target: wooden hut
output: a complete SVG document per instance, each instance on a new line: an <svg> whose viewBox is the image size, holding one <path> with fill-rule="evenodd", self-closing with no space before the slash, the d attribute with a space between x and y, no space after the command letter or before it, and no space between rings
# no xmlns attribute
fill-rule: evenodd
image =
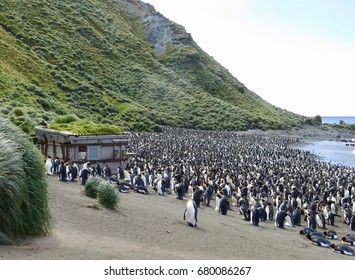
<svg viewBox="0 0 355 280"><path fill-rule="evenodd" d="M81 164L88 161L92 162L95 167L95 162L106 163L109 165L113 173L116 173L118 166L124 167L127 160L127 155L130 139L130 135L126 133L120 134L78 134L65 131L61 131L39 127L35 127L35 138L42 152L46 156L57 157L62 160L68 161L69 160Z"/></svg>

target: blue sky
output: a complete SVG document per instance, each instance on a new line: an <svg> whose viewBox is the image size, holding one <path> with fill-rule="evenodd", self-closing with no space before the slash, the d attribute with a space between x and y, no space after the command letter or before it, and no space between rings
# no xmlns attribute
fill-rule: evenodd
<svg viewBox="0 0 355 280"><path fill-rule="evenodd" d="M355 116L355 1L347 0L147 0L143 1L153 5L155 9L171 20L185 27L186 31L191 34L196 43L210 55L225 67L240 81L266 101L284 109L307 116Z"/></svg>

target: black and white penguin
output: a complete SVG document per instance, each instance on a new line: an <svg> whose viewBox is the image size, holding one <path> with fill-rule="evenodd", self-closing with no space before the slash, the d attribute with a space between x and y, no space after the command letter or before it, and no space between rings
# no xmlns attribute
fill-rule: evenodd
<svg viewBox="0 0 355 280"><path fill-rule="evenodd" d="M254 207L250 212L250 224L251 224L255 226L259 226L259 219L260 221L259 213L258 209Z"/></svg>
<svg viewBox="0 0 355 280"><path fill-rule="evenodd" d="M291 227L295 227L294 226L293 214L287 211L286 213L285 220L285 226Z"/></svg>
<svg viewBox="0 0 355 280"><path fill-rule="evenodd" d="M316 218L314 214L310 214L308 215L307 216L307 225L308 227L313 229L316 230L316 224L317 226L316 219Z"/></svg>
<svg viewBox="0 0 355 280"><path fill-rule="evenodd" d="M219 203L219 208L218 212L222 215L227 215L227 210L228 212L229 207L227 199L227 197L223 195L220 200Z"/></svg>
<svg viewBox="0 0 355 280"><path fill-rule="evenodd" d="M350 245L355 246L355 234L350 235L349 233L348 235L347 235L343 237L342 237L341 241L342 239L342 243L345 243Z"/></svg>
<svg viewBox="0 0 355 280"><path fill-rule="evenodd" d="M121 184L117 184L116 187L117 188L119 192L124 193L128 193L130 188L131 187Z"/></svg>
<svg viewBox="0 0 355 280"><path fill-rule="evenodd" d="M346 245L340 244L334 245L336 244L332 244L331 247L332 248L334 252L350 256L355 256L355 250L350 247Z"/></svg>
<svg viewBox="0 0 355 280"><path fill-rule="evenodd" d="M306 235L310 233L316 231L314 229L307 227L306 227L302 230L300 230L300 234L302 235Z"/></svg>
<svg viewBox="0 0 355 280"><path fill-rule="evenodd" d="M331 242L323 236L322 236L307 234L307 238L314 244L322 247L329 248L331 247L333 243Z"/></svg>
<svg viewBox="0 0 355 280"><path fill-rule="evenodd" d="M136 186L136 192L139 193L147 195L149 195L149 193L148 188L143 185L138 185L140 186Z"/></svg>
<svg viewBox="0 0 355 280"><path fill-rule="evenodd" d="M199 188L195 188L195 189L192 195L192 198L191 198L195 203L197 207L200 207L201 197L204 191Z"/></svg>
<svg viewBox="0 0 355 280"><path fill-rule="evenodd" d="M316 231L312 231L314 232L310 232L309 235L312 236L324 237L324 234L320 232Z"/></svg>
<svg viewBox="0 0 355 280"><path fill-rule="evenodd" d="M267 213L265 209L266 208L260 207L257 209L259 213L259 217L261 221L266 221L267 219Z"/></svg>
<svg viewBox="0 0 355 280"><path fill-rule="evenodd" d="M327 214L329 215L325 216L326 220L328 224L329 225L330 225L334 226L335 218L335 214L331 211L330 210Z"/></svg>
<svg viewBox="0 0 355 280"><path fill-rule="evenodd" d="M177 183L174 187L174 191L176 195L176 198L179 199L183 199L185 192L185 188L182 183Z"/></svg>
<svg viewBox="0 0 355 280"><path fill-rule="evenodd" d="M320 212L316 212L316 220L318 227L322 229L326 229L326 224L324 214Z"/></svg>
<svg viewBox="0 0 355 280"><path fill-rule="evenodd" d="M202 195L201 194L201 198L203 205L208 206L210 206L210 202L212 195L212 189L209 185L204 191Z"/></svg>
<svg viewBox="0 0 355 280"><path fill-rule="evenodd" d="M271 203L267 203L269 204L265 207L265 209L267 216L267 220L268 220L272 221L274 218L274 211L273 207Z"/></svg>
<svg viewBox="0 0 355 280"><path fill-rule="evenodd" d="M349 223L350 229L351 231L355 231L355 214L353 214L350 220L350 225Z"/></svg>
<svg viewBox="0 0 355 280"><path fill-rule="evenodd" d="M302 212L300 208L301 207L297 207L293 212L293 218L295 227L296 226L301 226Z"/></svg>
<svg viewBox="0 0 355 280"><path fill-rule="evenodd" d="M345 208L343 211L343 219L344 223L348 224L349 225L350 225L350 221L352 217L352 214L350 209L349 208Z"/></svg>
<svg viewBox="0 0 355 280"><path fill-rule="evenodd" d="M186 208L184 212L184 220L186 220L187 224L194 227L197 226L197 219L198 209L195 202L191 199L187 202L186 207Z"/></svg>
<svg viewBox="0 0 355 280"><path fill-rule="evenodd" d="M280 228L284 228L285 225L286 213L285 211L277 211L275 219L275 226L279 227Z"/></svg>
<svg viewBox="0 0 355 280"><path fill-rule="evenodd" d="M326 238L333 239L338 239L337 233L333 230L327 230L329 231L324 231L323 233Z"/></svg>

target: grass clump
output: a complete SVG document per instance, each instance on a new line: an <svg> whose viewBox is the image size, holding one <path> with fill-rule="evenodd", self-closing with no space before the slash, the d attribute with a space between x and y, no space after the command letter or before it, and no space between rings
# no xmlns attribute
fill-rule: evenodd
<svg viewBox="0 0 355 280"><path fill-rule="evenodd" d="M55 124L66 124L77 121L78 119L78 117L74 114L67 114L69 115L58 116L54 121Z"/></svg>
<svg viewBox="0 0 355 280"><path fill-rule="evenodd" d="M123 128L115 125L107 124L97 124L85 119L83 120L72 121L69 123L56 123L56 122L49 125L49 128L57 130L68 131L73 133L84 134L119 134L123 132Z"/></svg>
<svg viewBox="0 0 355 280"><path fill-rule="evenodd" d="M92 198L97 198L98 190L99 192L99 187L103 179L99 177L98 177L93 176L89 177L85 184L84 191L85 195Z"/></svg>
<svg viewBox="0 0 355 280"><path fill-rule="evenodd" d="M111 209L113 209L117 207L119 199L118 192L114 185L113 185L107 181L103 181L100 185L99 191L97 195L99 203L105 207Z"/></svg>
<svg viewBox="0 0 355 280"><path fill-rule="evenodd" d="M9 244L14 243L17 239L29 236L39 236L48 234L50 231L50 214L48 205L47 190L47 180L46 180L42 155L22 130L14 125L8 120L0 119L0 219L0 244Z"/></svg>
<svg viewBox="0 0 355 280"><path fill-rule="evenodd" d="M84 192L86 196L93 198L97 198L99 203L103 206L110 209L113 209L117 207L119 199L119 194L117 190L114 185L100 177L92 176L87 181L85 185Z"/></svg>

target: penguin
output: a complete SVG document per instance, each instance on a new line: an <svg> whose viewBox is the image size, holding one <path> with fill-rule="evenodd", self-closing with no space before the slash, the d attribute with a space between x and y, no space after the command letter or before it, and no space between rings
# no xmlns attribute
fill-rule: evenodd
<svg viewBox="0 0 355 280"><path fill-rule="evenodd" d="M318 227L322 229L326 229L325 218L323 214L324 213L318 212L316 212L316 221L318 225Z"/></svg>
<svg viewBox="0 0 355 280"><path fill-rule="evenodd" d="M343 210L343 219L344 223L345 223L349 225L350 225L350 221L352 217L352 214L350 209L348 208L347 208Z"/></svg>
<svg viewBox="0 0 355 280"><path fill-rule="evenodd" d="M219 211L220 198L221 198L220 194L218 193L217 193L215 201L216 201L215 207L215 211Z"/></svg>
<svg viewBox="0 0 355 280"><path fill-rule="evenodd" d="M285 226L292 227L294 227L294 223L292 214L291 214L288 212L286 212L285 219Z"/></svg>
<svg viewBox="0 0 355 280"><path fill-rule="evenodd" d="M157 191L159 195L164 196L165 192L165 188L164 179L160 179L162 180L158 180L156 184L156 191Z"/></svg>
<svg viewBox="0 0 355 280"><path fill-rule="evenodd" d="M117 184L116 187L117 188L119 192L124 193L128 193L130 188L128 186L121 184Z"/></svg>
<svg viewBox="0 0 355 280"><path fill-rule="evenodd" d="M184 218L189 226L196 227L197 225L197 219L198 209L195 202L191 199L187 202L186 207L186 208L184 212Z"/></svg>
<svg viewBox="0 0 355 280"><path fill-rule="evenodd" d="M309 213L311 214L313 214L311 213L316 214L317 208L317 204L314 202L312 202L309 208Z"/></svg>
<svg viewBox="0 0 355 280"><path fill-rule="evenodd" d="M324 234L320 232L316 231L312 231L314 232L310 232L309 234L312 238L312 236L324 237Z"/></svg>
<svg viewBox="0 0 355 280"><path fill-rule="evenodd" d="M274 210L271 203L268 203L268 204L265 209L267 216L267 220L268 220L272 221L274 217Z"/></svg>
<svg viewBox="0 0 355 280"><path fill-rule="evenodd" d="M174 190L176 194L176 199L183 199L184 195L184 186L180 183L179 183L174 186Z"/></svg>
<svg viewBox="0 0 355 280"><path fill-rule="evenodd" d="M201 197L203 193L203 190L202 190L198 188L196 188L192 195L192 198L191 198L195 203L198 208L200 207Z"/></svg>
<svg viewBox="0 0 355 280"><path fill-rule="evenodd" d="M244 205L241 205L239 209L241 215L243 216L243 220L248 221L250 221L250 209Z"/></svg>
<svg viewBox="0 0 355 280"><path fill-rule="evenodd" d="M286 212L284 211L277 211L275 219L275 226L279 227L280 228L284 228L286 216Z"/></svg>
<svg viewBox="0 0 355 280"><path fill-rule="evenodd" d="M47 158L45 164L45 168L46 174L50 176L53 175L53 165L52 161L51 156L47 156L49 157Z"/></svg>
<svg viewBox="0 0 355 280"><path fill-rule="evenodd" d="M258 210L260 220L262 221L266 221L267 219L267 214L265 208L261 207L260 207L256 210Z"/></svg>
<svg viewBox="0 0 355 280"><path fill-rule="evenodd" d="M210 206L210 202L212 195L212 191L211 187L208 186L205 190L201 197L203 205L208 206Z"/></svg>
<svg viewBox="0 0 355 280"><path fill-rule="evenodd" d="M302 212L300 208L301 207L297 207L293 212L294 225L299 226L301 226Z"/></svg>
<svg viewBox="0 0 355 280"><path fill-rule="evenodd" d="M350 235L349 233L348 235L347 235L343 237L342 237L341 241L342 239L342 243L345 243L350 245L355 246L355 234Z"/></svg>
<svg viewBox="0 0 355 280"><path fill-rule="evenodd" d="M334 245L336 244L332 244L331 247L334 252L350 256L355 256L355 250L350 247L346 245L340 244Z"/></svg>
<svg viewBox="0 0 355 280"><path fill-rule="evenodd" d="M330 209L331 207L331 212L335 213L333 214L337 216L338 214L338 208L335 201L331 201L331 204Z"/></svg>
<svg viewBox="0 0 355 280"><path fill-rule="evenodd" d="M312 242L312 244L327 248L330 248L334 243L331 242L323 236L314 235L306 234L307 238Z"/></svg>
<svg viewBox="0 0 355 280"><path fill-rule="evenodd" d="M335 218L335 214L331 211L329 211L328 213L328 217L327 215L326 219L328 223L328 225L330 225L334 226Z"/></svg>
<svg viewBox="0 0 355 280"><path fill-rule="evenodd" d="M332 230L327 230L329 231L324 231L323 233L326 238L333 239L338 239L337 233L336 232Z"/></svg>
<svg viewBox="0 0 355 280"><path fill-rule="evenodd" d="M316 223L317 225L315 215L310 214L308 215L307 216L307 225L308 227L313 229L316 230Z"/></svg>
<svg viewBox="0 0 355 280"><path fill-rule="evenodd" d="M220 200L219 204L219 208L218 212L222 215L227 215L228 207L229 209L227 198L226 196L222 196L222 198Z"/></svg>
<svg viewBox="0 0 355 280"><path fill-rule="evenodd" d="M350 220L350 225L349 223L350 229L351 231L355 231L355 214L353 214Z"/></svg>
<svg viewBox="0 0 355 280"><path fill-rule="evenodd" d="M258 209L254 207L250 212L250 224L254 225L255 226L259 226L259 221L260 219Z"/></svg>
<svg viewBox="0 0 355 280"><path fill-rule="evenodd" d="M302 230L300 230L300 234L302 235L306 235L310 233L316 231L314 229L307 227L306 227Z"/></svg>
<svg viewBox="0 0 355 280"><path fill-rule="evenodd" d="M147 195L149 195L149 191L148 191L147 187L143 186L137 186L136 188L136 192L139 193Z"/></svg>

